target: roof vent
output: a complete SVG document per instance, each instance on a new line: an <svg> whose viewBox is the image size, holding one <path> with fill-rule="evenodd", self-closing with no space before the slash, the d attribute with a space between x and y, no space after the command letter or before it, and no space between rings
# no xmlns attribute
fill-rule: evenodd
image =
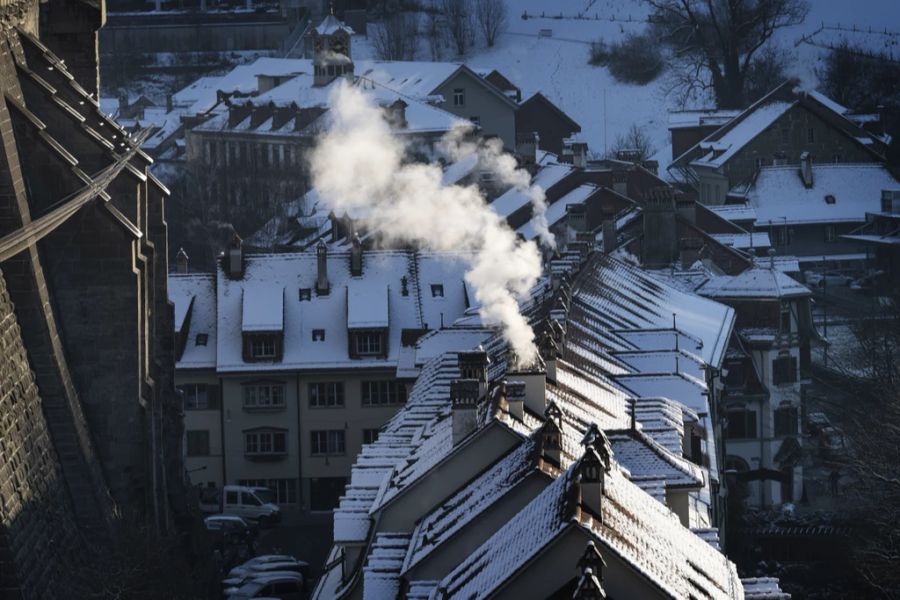
<svg viewBox="0 0 900 600"><path fill-rule="evenodd" d="M825 202L828 204L835 204L836 202L836 197L832 194L829 194L825 195Z"/></svg>

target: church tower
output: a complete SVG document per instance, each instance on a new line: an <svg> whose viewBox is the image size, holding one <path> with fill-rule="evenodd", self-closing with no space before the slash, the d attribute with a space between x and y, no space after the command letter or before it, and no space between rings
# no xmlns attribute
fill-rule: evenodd
<svg viewBox="0 0 900 600"><path fill-rule="evenodd" d="M339 76L352 76L354 72L354 67L351 56L351 35L354 31L334 15L333 11L312 32L314 52L313 64L314 68L314 85L319 86L327 85Z"/></svg>

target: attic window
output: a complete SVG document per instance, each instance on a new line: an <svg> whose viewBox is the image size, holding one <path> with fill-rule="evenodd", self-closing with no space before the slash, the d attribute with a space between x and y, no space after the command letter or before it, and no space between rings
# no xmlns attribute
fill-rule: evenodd
<svg viewBox="0 0 900 600"><path fill-rule="evenodd" d="M453 106L465 106L465 90L462 88L457 88L453 90Z"/></svg>
<svg viewBox="0 0 900 600"><path fill-rule="evenodd" d="M311 301L311 288L299 288L299 301Z"/></svg>
<svg viewBox="0 0 900 600"><path fill-rule="evenodd" d="M444 297L444 288L442 284L431 284L431 291L432 297Z"/></svg>
<svg viewBox="0 0 900 600"><path fill-rule="evenodd" d="M836 203L836 199L834 195L830 194L826 195L825 196L825 200L827 204L834 204Z"/></svg>
<svg viewBox="0 0 900 600"><path fill-rule="evenodd" d="M312 341L316 342L325 341L325 329L312 329Z"/></svg>
<svg viewBox="0 0 900 600"><path fill-rule="evenodd" d="M195 340L195 346L207 346L208 340L208 334L204 333L197 333Z"/></svg>

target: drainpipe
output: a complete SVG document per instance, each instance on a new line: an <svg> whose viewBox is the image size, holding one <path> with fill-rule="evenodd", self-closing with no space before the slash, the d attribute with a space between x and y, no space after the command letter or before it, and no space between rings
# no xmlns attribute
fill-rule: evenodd
<svg viewBox="0 0 900 600"><path fill-rule="evenodd" d="M220 422L221 451L222 487L228 484L227 478L226 461L226 452L225 427L224 423L225 407L225 396L224 391L223 378L219 377L219 384Z"/></svg>
<svg viewBox="0 0 900 600"><path fill-rule="evenodd" d="M301 420L300 415L301 411L300 390L300 379L299 372L295 373L295 389L297 408L297 439L298 461L298 485L297 492L298 506L304 507L304 497L302 483L302 447Z"/></svg>

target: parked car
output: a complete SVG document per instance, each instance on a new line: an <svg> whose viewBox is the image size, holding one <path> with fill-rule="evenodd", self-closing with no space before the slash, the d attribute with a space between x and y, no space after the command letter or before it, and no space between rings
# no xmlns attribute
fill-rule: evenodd
<svg viewBox="0 0 900 600"><path fill-rule="evenodd" d="M280 523L281 517L280 507L270 502L264 501L254 489L247 486L227 485L223 488L221 512L225 514L231 514L264 524Z"/></svg>
<svg viewBox="0 0 900 600"><path fill-rule="evenodd" d="M257 531L255 527L239 516L233 515L221 515L212 515L205 518L204 523L208 531L209 531L222 542L234 544L252 542L257 535Z"/></svg>
<svg viewBox="0 0 900 600"><path fill-rule="evenodd" d="M230 589L235 591L242 586L248 583L259 579L280 576L292 577L296 575L301 583L301 587L304 580L303 574L289 568L272 568L271 570L267 570L252 572L237 576L230 576L222 580L223 589ZM276 567L281 563L267 563ZM287 563L287 567L294 566Z"/></svg>
<svg viewBox="0 0 900 600"><path fill-rule="evenodd" d="M252 580L237 588L229 588L225 590L227 600L242 600L268 598L277 598L281 600L300 600L303 596L303 586L302 577L298 574L263 575Z"/></svg>
<svg viewBox="0 0 900 600"><path fill-rule="evenodd" d="M849 286L854 278L837 271L807 271L804 276L805 281L807 285L820 288L831 287Z"/></svg>
<svg viewBox="0 0 900 600"><path fill-rule="evenodd" d="M300 573L305 575L308 570L308 563L301 561L289 556L283 555L267 555L263 557L257 557L248 561L241 565L233 568L228 574L228 578L236 578L245 577L257 573L261 573L271 571L291 571Z"/></svg>

